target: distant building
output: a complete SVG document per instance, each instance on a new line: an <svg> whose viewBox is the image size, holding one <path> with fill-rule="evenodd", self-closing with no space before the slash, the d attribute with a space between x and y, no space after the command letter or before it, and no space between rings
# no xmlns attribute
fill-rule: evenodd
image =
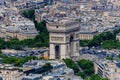
<svg viewBox="0 0 120 80"><path fill-rule="evenodd" d="M43 80L41 78L43 77L39 74L33 74L31 75L25 76L20 80Z"/></svg>
<svg viewBox="0 0 120 80"><path fill-rule="evenodd" d="M95 73L96 74L100 75L101 77L105 77L111 80L120 80L120 62L114 61L98 61L100 62L96 62L94 63Z"/></svg>
<svg viewBox="0 0 120 80"><path fill-rule="evenodd" d="M80 40L89 40L93 39L94 36L98 34L98 31L81 31L80 30L79 35Z"/></svg>
<svg viewBox="0 0 120 80"><path fill-rule="evenodd" d="M12 38L16 38L20 40L28 39L32 39L36 37L38 34L38 33L33 22L32 21L28 21L26 20L24 21L16 21L10 24L14 25L12 26L7 26L4 28L5 27L1 27L0 33L1 33L0 37L6 40L8 40Z"/></svg>
<svg viewBox="0 0 120 80"><path fill-rule="evenodd" d="M45 76L43 76L43 80L83 80L80 76L70 75L66 75L68 74L61 75L58 73L53 73L49 74Z"/></svg>
<svg viewBox="0 0 120 80"><path fill-rule="evenodd" d="M54 0L44 0L44 3L48 5L52 5L53 1Z"/></svg>
<svg viewBox="0 0 120 80"><path fill-rule="evenodd" d="M43 19L45 14L46 16L48 12L49 11L44 8L39 8L41 9L36 9L35 12L35 20L39 22L43 21L45 19Z"/></svg>
<svg viewBox="0 0 120 80"><path fill-rule="evenodd" d="M0 78L1 76L0 80L17 80L21 80L24 75L22 72L18 72L17 70L0 70ZM1 78L2 78L3 79L1 79Z"/></svg>

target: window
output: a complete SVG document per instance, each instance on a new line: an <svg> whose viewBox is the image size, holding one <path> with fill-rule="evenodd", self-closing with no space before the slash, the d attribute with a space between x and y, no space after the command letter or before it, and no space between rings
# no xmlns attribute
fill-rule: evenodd
<svg viewBox="0 0 120 80"><path fill-rule="evenodd" d="M56 26L56 28L59 28L59 26Z"/></svg>

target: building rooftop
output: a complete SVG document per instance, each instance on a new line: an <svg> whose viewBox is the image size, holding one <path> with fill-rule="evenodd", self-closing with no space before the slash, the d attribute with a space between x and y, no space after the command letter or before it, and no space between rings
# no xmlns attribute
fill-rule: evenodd
<svg viewBox="0 0 120 80"><path fill-rule="evenodd" d="M40 80L38 79L42 78L42 75L38 74L31 74L27 76L24 76L22 80L26 79L35 80L35 79Z"/></svg>
<svg viewBox="0 0 120 80"><path fill-rule="evenodd" d="M97 34L99 32L97 31L80 31L79 34Z"/></svg>

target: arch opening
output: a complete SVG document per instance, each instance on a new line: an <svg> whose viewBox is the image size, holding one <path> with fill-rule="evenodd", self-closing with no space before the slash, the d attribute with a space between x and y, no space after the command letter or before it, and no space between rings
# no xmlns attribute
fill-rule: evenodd
<svg viewBox="0 0 120 80"><path fill-rule="evenodd" d="M60 59L60 47L61 46L57 45L55 47L55 57L56 59Z"/></svg>

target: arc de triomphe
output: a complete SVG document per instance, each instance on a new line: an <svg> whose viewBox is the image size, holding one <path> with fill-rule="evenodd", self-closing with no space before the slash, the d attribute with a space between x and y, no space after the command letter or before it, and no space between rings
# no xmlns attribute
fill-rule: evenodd
<svg viewBox="0 0 120 80"><path fill-rule="evenodd" d="M47 21L47 28L49 32L50 42L50 59L57 59L70 58L75 56L79 56L79 26L80 26L78 21L77 20L73 20L63 19L61 20L53 22L55 21L53 21L49 22L51 21Z"/></svg>

